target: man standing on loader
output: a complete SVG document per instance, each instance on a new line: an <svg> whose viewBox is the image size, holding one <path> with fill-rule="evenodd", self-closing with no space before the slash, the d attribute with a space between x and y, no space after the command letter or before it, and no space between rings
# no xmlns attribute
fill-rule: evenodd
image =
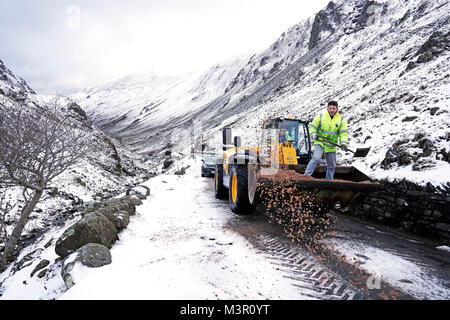
<svg viewBox="0 0 450 320"><path fill-rule="evenodd" d="M305 171L305 175L312 176L313 173L318 164L320 164L324 151L327 165L326 180L334 180L334 175L336 163L336 153L338 142L340 143L340 147L345 151L347 150L348 138L348 128L347 121L338 111L338 103L335 101L330 101L326 111L320 114L316 115L309 127L309 132L314 141L314 151L313 156L308 165Z"/></svg>

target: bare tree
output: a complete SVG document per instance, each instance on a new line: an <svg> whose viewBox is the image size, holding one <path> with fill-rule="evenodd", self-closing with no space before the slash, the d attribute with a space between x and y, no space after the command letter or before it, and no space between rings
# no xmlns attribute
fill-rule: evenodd
<svg viewBox="0 0 450 320"><path fill-rule="evenodd" d="M80 122L74 121L69 112L63 112L59 103L61 98L57 97L41 106L33 106L18 104L8 100L0 100L0 185L12 187L18 186L23 188L25 204L21 210L19 219L11 233L6 241L3 253L0 257L0 271L3 271L14 253L15 248L24 228L29 216L41 198L45 189L54 178L76 163L84 156L88 149L87 134L81 127Z"/></svg>
<svg viewBox="0 0 450 320"><path fill-rule="evenodd" d="M6 223L7 215L14 209L15 205L10 199L6 199L6 194L5 190L0 189L0 243L5 243L8 237L6 227Z"/></svg>

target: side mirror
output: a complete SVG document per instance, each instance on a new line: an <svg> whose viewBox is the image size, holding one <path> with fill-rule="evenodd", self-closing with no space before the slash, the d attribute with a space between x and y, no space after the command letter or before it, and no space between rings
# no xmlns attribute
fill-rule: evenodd
<svg viewBox="0 0 450 320"><path fill-rule="evenodd" d="M234 145L237 149L238 148L241 146L241 138L239 136L235 136L234 139Z"/></svg>

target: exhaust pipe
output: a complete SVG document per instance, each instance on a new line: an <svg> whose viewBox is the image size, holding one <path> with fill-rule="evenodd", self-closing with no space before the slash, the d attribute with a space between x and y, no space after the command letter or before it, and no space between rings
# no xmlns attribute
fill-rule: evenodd
<svg viewBox="0 0 450 320"><path fill-rule="evenodd" d="M232 144L232 135L231 128L224 128L222 133L223 137L223 151L226 151Z"/></svg>

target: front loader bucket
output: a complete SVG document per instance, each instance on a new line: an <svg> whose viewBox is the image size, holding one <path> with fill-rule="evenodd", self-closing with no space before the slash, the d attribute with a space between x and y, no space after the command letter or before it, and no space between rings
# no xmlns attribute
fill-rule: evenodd
<svg viewBox="0 0 450 320"><path fill-rule="evenodd" d="M304 175L306 165L288 165L286 166L281 166L277 173L273 175L263 175L259 171L257 178L255 197L262 203L270 207L279 206L293 206L299 209L303 209L307 208L318 212L325 213L337 203L340 203L344 205L357 202L365 193L378 189L380 184L373 182L370 178L354 167L348 166L338 166L335 170L335 180L331 181L325 180L326 166L318 166L315 171L313 177Z"/></svg>

